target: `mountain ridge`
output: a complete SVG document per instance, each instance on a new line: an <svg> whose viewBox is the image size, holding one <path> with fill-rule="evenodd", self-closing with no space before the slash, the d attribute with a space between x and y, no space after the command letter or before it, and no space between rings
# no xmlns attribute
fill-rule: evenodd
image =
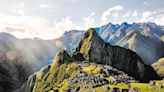
<svg viewBox="0 0 164 92"><path fill-rule="evenodd" d="M57 39L49 40L43 40L38 38L36 39L18 39L15 37L7 33L0 33L0 48L0 55L1 63L5 61L8 63L3 64L2 63L0 67L9 71L9 74L7 71L5 75L8 75L9 78L17 78L21 80L25 81L29 75L31 75L34 71L38 71L41 67L52 62L51 60L55 54L63 48L65 48L69 53L74 50L80 41L81 38L84 33L84 31L73 30L68 32L67 32L61 37ZM164 28L163 26L159 26L155 24L151 23L137 23L129 24L125 22L120 25L110 23L101 27L95 28L94 28L98 34L106 43L110 43L112 41L114 41L118 43L117 44L113 44L111 45L116 45L132 50L138 54L143 60L145 64L149 65L154 62L158 61L158 59L162 57L164 52L164 47L163 42L160 41L163 40L163 36ZM10 80L10 81L14 86L16 84ZM148 54L144 53L145 52L149 53L151 57L148 56ZM26 66L25 63L29 63L29 66ZM158 72L158 68L157 66L157 70L155 66L155 70ZM110 36L107 32L111 32ZM132 34L130 35L132 36L128 36L128 33ZM120 44L116 41L121 41ZM2 89L2 91L4 87L3 86L0 90ZM137 49L142 49L142 51L141 51ZM9 68L13 68L10 71ZM137 39L141 37L142 39ZM18 62L16 63L14 65L14 62ZM5 82L9 84L11 83L7 82ZM9 62L13 62L12 64ZM26 76L26 72L28 73ZM2 82L4 81L6 80L2 80ZM0 85L0 87L2 86L4 85ZM35 62L36 60L36 63L32 63ZM132 32L130 31L133 30ZM103 34L108 34L106 35ZM122 40L119 39L124 39ZM147 60L144 59L149 59ZM5 72L0 72L3 73ZM22 75L21 77L19 76Z"/></svg>
<svg viewBox="0 0 164 92"><path fill-rule="evenodd" d="M134 52L128 49L123 48L118 46L113 46L107 43L103 43L105 42L101 39L93 28L91 28L85 33L83 37L75 51L73 55L77 60L82 59L102 64L107 64L112 66L118 69L120 69L127 73L135 78L144 82L144 81L146 82L152 80L151 78L152 76L152 78L156 76L157 80L158 79L157 75L153 69L153 68L148 66L144 64L143 60ZM151 77L149 76L152 75ZM142 65L142 69L141 67ZM134 72L135 70L135 74Z"/></svg>
<svg viewBox="0 0 164 92"><path fill-rule="evenodd" d="M128 74L129 75L142 82L148 82L152 80L160 79L156 73L153 69L153 68L143 63L141 58L131 50L116 46L113 46L109 44L104 42L98 35L94 29L92 28L87 31L82 38L79 44L73 53L70 56L65 50L61 50L55 57L52 64L51 65L48 69L47 73L43 73L43 69L33 75L34 77L31 76L21 89L18 90L18 92L21 92L21 90L25 90L25 92L30 92L29 89L35 92L39 91L60 90L68 90L72 91L76 89L76 88L71 89L71 86L69 89L69 85L73 85L78 87L78 85L82 85L80 83L76 84L74 84L73 80L81 81L84 79L78 79L80 77L81 78L81 76L85 75L84 78L85 80L90 81L93 79L97 78L97 81L102 81L98 79L104 77L98 77L98 75L94 76L88 75L88 69L83 68L80 68L82 63L87 62L83 65L91 64L89 63L95 63L97 68L97 64L107 65L109 67L114 67L119 70L121 71L121 70ZM102 80L104 81L95 87L98 87L102 85L107 84L109 82L105 79ZM96 70L92 73L101 73L101 69L99 68L94 69ZM118 74L115 72L111 72L111 75L116 74ZM85 79L85 76L90 76L89 79ZM130 77L124 77L127 78L132 81ZM60 85L61 83L61 89L57 87ZM67 85L63 86L62 85L66 84ZM77 89L81 89L81 87ZM90 66L93 67L95 66ZM33 83L31 84L28 83Z"/></svg>

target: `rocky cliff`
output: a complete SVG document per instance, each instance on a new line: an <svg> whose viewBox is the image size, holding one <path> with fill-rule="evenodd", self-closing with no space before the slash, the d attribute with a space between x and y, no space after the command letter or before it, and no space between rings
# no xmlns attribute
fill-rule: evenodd
<svg viewBox="0 0 164 92"><path fill-rule="evenodd" d="M137 82L137 80L141 81L142 82L148 82L152 80L160 79L152 67L149 66L144 64L142 60L137 54L132 51L131 50L116 46L111 46L110 44L103 42L103 41L97 34L94 29L89 29L84 35L75 51L70 55L64 50L61 50L55 57L52 64L46 68L41 69L41 70L30 77L29 78L27 82L23 85L21 89L17 90L19 92L32 92L30 91L37 92L45 92L50 91L54 92L59 91L84 91L99 90L99 87L105 86L105 90L115 89L115 87L120 87L122 84L121 88L127 90L131 89L130 88L130 83L133 82ZM114 85L116 86L111 86Z"/></svg>
<svg viewBox="0 0 164 92"><path fill-rule="evenodd" d="M52 92L50 91L55 92L62 91L60 92L67 91L72 92L79 91L84 92L88 90L89 92L91 91L90 89L93 88L97 88L101 86L109 84L114 85L115 85L118 83L123 83L120 85L127 84L127 85L131 82L137 82L134 78L129 76L125 73L122 71L117 70L117 69L107 65L105 65L93 63L86 61L80 61L72 62L73 60L74 59L70 57L65 50L61 50L56 56L51 66L46 66L36 73L30 76L27 82L23 85L21 89L20 89L15 92ZM123 86L126 87L127 89L127 86ZM85 88L90 88L88 89Z"/></svg>
<svg viewBox="0 0 164 92"><path fill-rule="evenodd" d="M128 74L141 81L142 82L147 82L154 79L158 79L158 75L155 72L152 67L149 66L144 64L142 59L134 52L128 49L123 48L118 46L111 46L110 44L103 42L103 40L99 37L94 29L89 29L85 34L75 51L74 50L73 57L76 59L81 61L82 60L87 60L91 62L93 62L101 64L107 64L112 66L127 73Z"/></svg>
<svg viewBox="0 0 164 92"><path fill-rule="evenodd" d="M152 64L152 66L157 73L161 78L164 78L164 57L161 58L156 62Z"/></svg>

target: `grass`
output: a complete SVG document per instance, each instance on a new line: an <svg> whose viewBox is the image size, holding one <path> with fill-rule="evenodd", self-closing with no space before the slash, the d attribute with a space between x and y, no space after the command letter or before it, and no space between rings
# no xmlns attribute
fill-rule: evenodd
<svg viewBox="0 0 164 92"><path fill-rule="evenodd" d="M55 71L50 70L46 75L41 74L44 73L41 71L37 72L35 84L33 91L34 92L54 92L54 90L58 90L58 92L66 92L71 88L75 89L79 87L77 86L81 84L74 83L76 84L70 84L70 80L72 80L77 75L80 70L82 67L82 69L83 71L89 74L98 75L102 75L101 72L101 67L97 66L99 65L92 64L88 66L84 66L86 65L80 67L76 64L78 63L70 63L68 64L60 64L62 65L55 64L53 68L57 68L56 69L52 69ZM90 87L86 88L80 88L79 92L109 92L114 88L124 89L128 89L129 91L129 85L127 85L123 83L117 83L116 85L108 84L107 84L93 88ZM164 83L160 80L153 80L155 81L150 81L150 83L130 83L131 88L135 88L139 89L139 92L164 92L164 87L163 89L154 87L150 87L150 84L153 82L155 82L160 86L164 85L162 84ZM116 79L110 76L105 78L109 81L116 81ZM53 77L48 73L51 73L52 71L55 77ZM51 76L52 78L49 81L49 76ZM135 92L132 90L130 90L130 92ZM110 91L108 90L109 88L110 90ZM81 85L83 85L82 83Z"/></svg>
<svg viewBox="0 0 164 92"><path fill-rule="evenodd" d="M131 83L129 84L133 87L136 87L142 89L148 89L148 84L146 83Z"/></svg>
<svg viewBox="0 0 164 92"><path fill-rule="evenodd" d="M83 39L83 41L82 45L80 49L80 53L84 55L82 56L87 60L89 60L89 52L91 45L92 35L93 37L92 32L95 30L89 29L90 30L87 38Z"/></svg>
<svg viewBox="0 0 164 92"><path fill-rule="evenodd" d="M128 89L128 85L126 85L122 83L119 83L115 85L109 85L110 88L117 88L124 89Z"/></svg>
<svg viewBox="0 0 164 92"><path fill-rule="evenodd" d="M110 77L105 78L107 79L107 80L112 82L116 81L116 79L110 76Z"/></svg>
<svg viewBox="0 0 164 92"><path fill-rule="evenodd" d="M83 71L88 73L89 74L96 74L100 73L101 69L101 68L95 65L91 65L87 67L82 67L82 69Z"/></svg>
<svg viewBox="0 0 164 92"><path fill-rule="evenodd" d="M37 72L36 79L36 81L41 81L43 76L43 72L42 71L38 71L40 72Z"/></svg>

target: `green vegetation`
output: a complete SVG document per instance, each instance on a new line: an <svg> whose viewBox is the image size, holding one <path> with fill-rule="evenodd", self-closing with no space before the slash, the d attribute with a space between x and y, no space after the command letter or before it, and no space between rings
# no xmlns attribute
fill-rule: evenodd
<svg viewBox="0 0 164 92"><path fill-rule="evenodd" d="M80 79L78 79L80 74L79 71L82 71L90 75L96 76L100 75L104 75L102 74L101 73L101 68L99 65L93 64L88 65L85 63L78 64L76 63L70 63L66 64L62 64L52 71L52 69L45 75L41 75L43 74L42 71L37 72L37 76L33 90L33 92L55 92L57 89L58 91L59 92L74 91L76 90L80 92L105 92L108 90L109 92L113 90L113 89L118 90L128 90L131 92L135 92L135 90L138 90L138 92L164 92L164 88L160 88L162 87L164 82L159 80L155 80L150 82L151 83L136 83L136 82L128 84L122 83L117 83L115 78L111 76L109 76L105 77L105 79L112 82L116 82L116 84L109 84L111 83L104 84L98 85L100 86L93 87L93 86L89 84L91 83L85 84L87 79L85 81L85 78L90 78L88 77L84 77L84 80ZM80 83L73 81L74 79L81 80ZM51 72L53 72L54 75L50 80ZM155 85L151 85L154 83L156 83Z"/></svg>
<svg viewBox="0 0 164 92"><path fill-rule="evenodd" d="M91 65L87 67L82 67L82 69L83 71L88 73L89 74L96 74L100 73L101 69L101 68L95 65Z"/></svg>
<svg viewBox="0 0 164 92"><path fill-rule="evenodd" d="M93 34L91 33L95 30L91 29L89 29L88 33L88 37L84 39L83 38L83 42L80 49L80 53L83 54L83 58L86 58L84 59L89 60L89 56L88 58L89 54L88 56L90 49L91 44L92 40L91 42Z"/></svg>
<svg viewBox="0 0 164 92"><path fill-rule="evenodd" d="M106 65L106 66L98 64L88 62L88 59L84 62L75 62L77 63L70 61L72 60L67 53L63 50L57 55L56 56L51 66L47 72L42 72L45 70L43 69L36 73L36 77L34 85L33 90L32 92L72 92L77 92L75 91L84 92L104 92L108 91L117 90L121 91L124 90L132 92L138 91L139 92L146 92L144 91L153 92L160 92L164 91L163 85L164 87L164 85L163 81L158 80L154 81L152 81L149 83L139 83L133 78L129 76L123 72L116 69L110 66ZM91 40L89 36L87 40ZM83 47L84 50L87 47Z"/></svg>

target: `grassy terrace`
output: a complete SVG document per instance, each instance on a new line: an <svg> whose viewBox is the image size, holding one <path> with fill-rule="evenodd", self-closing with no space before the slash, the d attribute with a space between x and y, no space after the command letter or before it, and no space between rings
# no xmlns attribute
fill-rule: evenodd
<svg viewBox="0 0 164 92"><path fill-rule="evenodd" d="M33 92L64 92L71 91L75 90L81 92L110 92L113 90L120 90L120 92L125 92L129 91L132 92L164 92L164 88L162 88L164 83L163 80L156 80L152 81L149 83L144 83L132 82L128 84L122 82L118 83L116 81L118 80L111 76L106 76L106 75L102 73L102 66L101 66L94 64L90 64L84 63L80 64L76 63L72 63L68 64L63 64L59 66L56 66L56 70L55 72L50 69L50 71L45 75L41 75L43 74L41 70L37 73L37 77L35 82L35 86L34 87ZM100 85L93 86L94 84L87 83L88 79L89 80L90 76L94 78L98 78L101 76L108 81L110 81L110 83L104 83L106 84L99 83ZM57 76L53 76L50 74L53 74ZM84 73L79 73L81 71ZM80 76L85 76L83 77L78 77ZM48 78L52 77L51 78L51 79ZM51 73L52 72L54 73ZM86 75L83 75L84 74ZM77 82L78 81L80 82Z"/></svg>

